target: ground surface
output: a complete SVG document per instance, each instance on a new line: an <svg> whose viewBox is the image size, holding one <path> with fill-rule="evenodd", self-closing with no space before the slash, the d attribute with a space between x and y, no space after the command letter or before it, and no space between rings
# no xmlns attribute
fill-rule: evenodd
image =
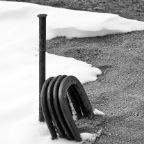
<svg viewBox="0 0 144 144"><path fill-rule="evenodd" d="M107 144L140 144L144 143L144 32L132 32L134 33L125 34L113 35L102 37L92 38L88 38L76 39L68 40L64 38L56 38L50 41L47 41L48 46L47 49L48 52L69 57L73 57L77 59L85 61L92 64L92 65L100 68L104 73L100 76L99 76L97 81L87 83L84 86L93 107L97 108L105 112L107 116L104 118L96 117L92 120L88 122L88 120L83 120L78 123L82 131L95 132L102 127L103 129L103 135L98 139L96 143Z"/></svg>
<svg viewBox="0 0 144 144"><path fill-rule="evenodd" d="M73 57L77 59L85 61L95 66L100 68L104 73L99 77L97 81L85 84L85 89L92 104L92 106L101 110L106 113L107 116L104 118L100 117L96 117L92 120L89 121L85 119L77 122L81 131L95 132L102 127L103 131L101 137L94 143L101 144L144 144L144 32L131 32L133 33L112 35L103 37L87 38L76 39L68 40L65 38L56 38L50 41L47 41L48 46L47 49L48 52L69 57ZM124 17L131 18L139 20L144 21L144 8L141 8L144 6L144 2L133 1L125 1L118 3L118 1L110 1L110 4L106 1L99 1L98 4L100 4L92 8L96 11L117 13ZM143 3L143 6L139 5Z"/></svg>
<svg viewBox="0 0 144 144"><path fill-rule="evenodd" d="M60 38L56 38L49 41L47 41L47 52L69 57L73 57L91 64L94 66L98 67L102 70L103 74L99 76L97 81L87 83L84 86L88 96L92 104L93 108L96 108L106 113L106 117L96 117L92 120L83 119L77 122L80 131L97 132L98 129L103 128L102 134L100 138L96 140L96 144L144 144L144 31L139 32L134 32L126 34L121 34L113 35L102 37L74 39L68 40L64 37ZM49 0L43 1L33 0L32 2L60 7L64 7L83 10L103 12L108 12L115 13L127 18L131 18L139 20L144 21L144 1L140 0L98 0L90 0L86 2L86 0L75 0L71 1L61 0L60 1L56 0Z"/></svg>

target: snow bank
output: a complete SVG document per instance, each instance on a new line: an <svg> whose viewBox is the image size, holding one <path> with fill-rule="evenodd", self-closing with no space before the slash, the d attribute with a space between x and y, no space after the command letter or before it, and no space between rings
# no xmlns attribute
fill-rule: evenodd
<svg viewBox="0 0 144 144"><path fill-rule="evenodd" d="M9 36L7 32L9 32L13 29L10 28L14 25L11 25L7 24L10 20L11 19L13 19L13 24L18 27L17 28L21 29L22 26L24 33L22 37L23 38L29 29L29 33L34 30L34 28L38 26L37 19L37 15L41 13L44 13L48 15L47 20L47 38L49 39L58 36L66 36L70 38L75 37L86 37L101 36L109 34L122 33L129 32L137 30L144 30L144 22L123 18L115 14L99 13L95 12L95 13L91 12L79 11L71 10L60 8L55 8L47 6L42 6L35 4L31 4L12 2L0 2L0 19L5 21L1 21L6 24L8 29L5 35ZM23 21L23 25L19 24ZM11 38L10 35L8 38L12 39ZM17 35L18 37L18 32Z"/></svg>
<svg viewBox="0 0 144 144"><path fill-rule="evenodd" d="M0 1L0 137L0 144L38 144L57 143L55 144L75 143L74 141L70 142L62 139L54 141L51 140L49 132L45 124L38 122L38 28L38 21L37 14L44 13L48 14L47 21L47 39L49 39L58 36L76 37L99 36L120 32L127 32L135 30L144 30L144 23L133 20L128 20L112 14L108 14L85 12L61 9L44 6L40 6L35 4L31 4L12 2L4 2ZM88 64L71 58L67 58L49 54L47 54L47 78L50 76L54 76L61 74L74 75L83 83L90 81L96 80L96 76L102 72L98 69L92 67ZM83 140L87 138L93 140L95 135L82 134ZM99 111L94 110L96 114L104 114Z"/></svg>

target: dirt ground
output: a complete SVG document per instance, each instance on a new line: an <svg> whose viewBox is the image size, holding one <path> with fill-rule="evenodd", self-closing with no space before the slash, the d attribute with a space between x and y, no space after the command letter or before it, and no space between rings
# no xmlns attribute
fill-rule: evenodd
<svg viewBox="0 0 144 144"><path fill-rule="evenodd" d="M101 128L103 129L102 134L95 142L95 144L144 144L144 31L139 32L135 32L124 34L120 34L112 35L101 37L75 39L69 40L63 37L54 39L47 42L47 51L58 55L62 55L68 57L73 57L79 60L85 61L101 69L103 73L98 78L96 81L85 84L84 87L90 100L93 107L98 109L106 113L106 117L100 117L96 116L93 120L84 119L77 122L77 124L81 132L90 132L94 133ZM144 13L142 12L138 16L133 13L132 15L124 13L125 17L132 18L144 21L142 17Z"/></svg>
<svg viewBox="0 0 144 144"><path fill-rule="evenodd" d="M112 35L101 37L75 39L69 40L63 37L54 39L47 42L47 51L58 55L62 55L68 57L73 57L79 60L85 61L101 69L103 73L98 78L96 81L84 84L85 89L93 107L98 109L106 113L105 117L96 116L93 120L83 119L76 122L81 132L89 132L93 133L98 131L101 127L103 129L100 138L96 139L95 144L144 144L144 31L140 32L135 32L124 34L120 34ZM110 0L106 2L106 1L97 1L98 5L92 7L91 11L109 12L116 13L122 16L127 18L131 18L139 20L144 21L144 1L129 0L127 1ZM91 10L89 9L85 7L86 10ZM99 8L101 3L101 9ZM80 9L83 9L82 5Z"/></svg>
<svg viewBox="0 0 144 144"><path fill-rule="evenodd" d="M87 83L84 86L85 89L93 107L98 109L106 113L105 117L96 117L92 120L83 119L77 122L79 128L81 132L97 132L98 129L103 128L102 136L94 143L101 144L144 144L144 31L141 32L134 32L126 34L109 35L104 37L86 38L68 40L65 38L56 38L47 42L47 52L52 53L69 57L73 57L80 60L85 61L101 69L103 73L98 78L96 81Z"/></svg>

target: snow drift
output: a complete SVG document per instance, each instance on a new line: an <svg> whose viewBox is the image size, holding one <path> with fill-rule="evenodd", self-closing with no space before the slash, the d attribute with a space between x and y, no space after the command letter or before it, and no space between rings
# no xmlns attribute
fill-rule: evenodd
<svg viewBox="0 0 144 144"><path fill-rule="evenodd" d="M1 20L3 20L7 23L8 23L9 19L13 19L14 23L17 28L22 25L19 23L20 19L24 26L23 30L26 34L26 27L29 28L29 32L30 32L34 29L32 28L37 26L37 20L36 16L41 13L44 13L48 15L47 20L47 39L49 39L58 36L66 36L70 38L75 37L86 37L101 36L109 34L122 33L124 33L139 30L144 30L144 22L123 18L115 14L112 14L92 12L70 10L61 8L55 8L47 6L42 6L35 4L18 3L14 2L0 2L0 16ZM8 29L12 27L14 26L12 25L10 26L6 25ZM28 21L32 23L29 25Z"/></svg>
<svg viewBox="0 0 144 144"><path fill-rule="evenodd" d="M54 8L47 6L42 6L34 4L11 2L4 2L0 1L0 136L1 134L0 143L3 144L29 144L66 143L76 143L65 140L61 140L51 141L49 132L45 124L40 124L38 121L38 28L38 20L37 15L43 13L48 14L47 21L47 40L58 36L65 36L70 38L77 37L84 37L101 36L109 34L128 32L138 30L144 30L144 23L138 21L125 19L113 14L96 13ZM61 74L74 75L83 83L90 81L96 80L96 76L102 72L99 69L91 67L91 65L84 62L78 61L72 58L67 58L49 54L47 54L47 77L54 76ZM83 139L90 138L88 139L93 139L95 135L82 134ZM94 113L100 113L96 109Z"/></svg>

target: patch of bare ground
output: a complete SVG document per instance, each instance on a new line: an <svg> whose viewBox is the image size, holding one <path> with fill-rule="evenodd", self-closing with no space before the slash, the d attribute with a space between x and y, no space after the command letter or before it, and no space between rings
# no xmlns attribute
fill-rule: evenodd
<svg viewBox="0 0 144 144"><path fill-rule="evenodd" d="M90 100L93 107L101 110L106 113L105 117L96 116L93 120L84 119L76 121L81 132L89 132L93 133L97 132L101 128L103 128L102 135L94 142L101 144L112 144L110 143L119 144L140 144L144 143L144 31L140 32L135 32L124 34L119 34L106 36L102 37L86 38L81 38L67 39L63 37L53 39L47 42L47 52L68 57L73 57L76 59L84 61L93 65L100 68L103 72L96 81L84 84L84 87Z"/></svg>

